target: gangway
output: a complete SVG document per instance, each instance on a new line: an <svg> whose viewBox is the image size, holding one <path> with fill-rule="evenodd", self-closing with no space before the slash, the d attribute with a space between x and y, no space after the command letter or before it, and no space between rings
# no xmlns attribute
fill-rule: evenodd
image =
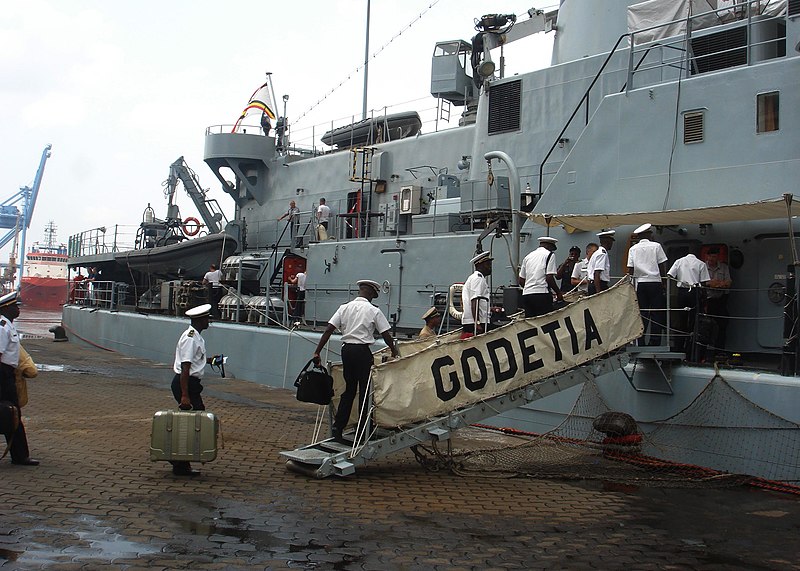
<svg viewBox="0 0 800 571"><path fill-rule="evenodd" d="M331 438L293 450L279 453L287 460L287 469L320 479L332 476L346 476L354 474L357 468L405 449L422 444L449 440L454 431L475 424L504 412L552 395L624 367L629 363L629 355L621 351L597 359L563 373L453 412L396 431L378 430L374 438L362 445L350 444Z"/></svg>

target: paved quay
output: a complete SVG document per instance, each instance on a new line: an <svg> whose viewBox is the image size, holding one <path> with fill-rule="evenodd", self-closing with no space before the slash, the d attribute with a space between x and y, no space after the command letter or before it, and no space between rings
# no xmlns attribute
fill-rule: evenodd
<svg viewBox="0 0 800 571"><path fill-rule="evenodd" d="M313 480L287 471L277 452L310 442L317 407L296 402L293 392L220 377L208 371L205 395L207 407L221 417L224 446L215 462L203 466L200 478L173 477L168 464L149 462L148 449L152 413L175 405L168 388L170 367L68 343L54 343L49 338L22 341L37 363L50 366L29 384L30 404L23 409L32 455L43 463L37 467L12 466L7 457L0 464L0 563L3 569L293 569L326 570L609 569L648 570L799 569L800 497L752 488L708 489L671 489L546 480L463 477L444 471L427 473L408 452L374 463L348 479Z"/></svg>

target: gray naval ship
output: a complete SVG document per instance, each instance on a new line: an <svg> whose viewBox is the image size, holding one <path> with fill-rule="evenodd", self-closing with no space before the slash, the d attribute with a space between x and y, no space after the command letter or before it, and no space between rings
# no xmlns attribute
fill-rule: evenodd
<svg viewBox="0 0 800 571"><path fill-rule="evenodd" d="M220 317L205 335L209 347L228 356L228 374L276 387L288 387L310 357L329 316L355 295L357 278L381 281L384 291L375 301L387 315L397 340L410 339L422 326L421 315L433 305L445 315L440 333L458 330L460 313L458 287L472 271L469 261L477 250L491 250L495 262L490 280L494 321L501 324L519 309L518 266L543 233L557 238L560 259L573 244L584 249L600 230L616 229L616 244L610 253L612 282L624 275L633 228L650 222L671 263L693 249L718 251L718 258L729 267L732 283L725 291L728 315L708 315L702 306L692 324L677 303L673 281L663 317L670 334L655 347L630 347L627 365L591 375L550 396L489 414L488 424L544 433L573 415L590 417L599 409L585 404L588 385L603 409L630 413L644 433L672 435L647 453L675 461L787 481L800 479L800 389L795 271L798 263L793 196L800 170L800 2L698 0L563 0L556 12L532 10L522 15L489 14L477 19L473 39L436 42L431 64L431 92L439 110L462 110L458 127L439 129L410 112L376 115L350 125L330 126L318 140L296 145L286 116L263 126L213 126L206 132L205 161L235 205L235 218L228 222L181 158L171 168L169 213L163 221L147 210L134 249L122 251L87 232L70 239L71 269L97 266L101 275L89 291L80 283L62 313L69 337L130 355L172 363L174 342L185 324L183 310L216 294L199 283L210 262L222 266ZM505 77L501 48L532 34L554 34L552 66ZM189 239L201 223L182 219L171 198L180 181L195 202L208 235ZM292 279L300 270L307 275L305 307L298 312ZM316 210L323 197L331 211L327 229L319 230ZM278 221L293 199L300 211ZM328 359L337 362L338 346L334 339Z"/></svg>

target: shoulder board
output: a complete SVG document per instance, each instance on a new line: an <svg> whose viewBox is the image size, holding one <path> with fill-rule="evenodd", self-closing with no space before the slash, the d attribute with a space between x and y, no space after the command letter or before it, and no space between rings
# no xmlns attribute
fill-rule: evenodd
<svg viewBox="0 0 800 571"><path fill-rule="evenodd" d="M2 319L0 319L0 326L4 327L6 324L7 323L6 320Z"/></svg>
<svg viewBox="0 0 800 571"><path fill-rule="evenodd" d="M193 337L195 333L195 329L194 331L193 329L189 331L187 335L189 336L187 337Z"/></svg>

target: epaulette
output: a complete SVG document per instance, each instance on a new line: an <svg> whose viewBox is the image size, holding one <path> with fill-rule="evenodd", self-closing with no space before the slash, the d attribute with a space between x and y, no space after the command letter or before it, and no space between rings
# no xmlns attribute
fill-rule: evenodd
<svg viewBox="0 0 800 571"><path fill-rule="evenodd" d="M193 337L195 333L195 330L193 329L188 332L188 337Z"/></svg>
<svg viewBox="0 0 800 571"><path fill-rule="evenodd" d="M6 324L6 320L2 319L0 319L0 326L4 327Z"/></svg>

